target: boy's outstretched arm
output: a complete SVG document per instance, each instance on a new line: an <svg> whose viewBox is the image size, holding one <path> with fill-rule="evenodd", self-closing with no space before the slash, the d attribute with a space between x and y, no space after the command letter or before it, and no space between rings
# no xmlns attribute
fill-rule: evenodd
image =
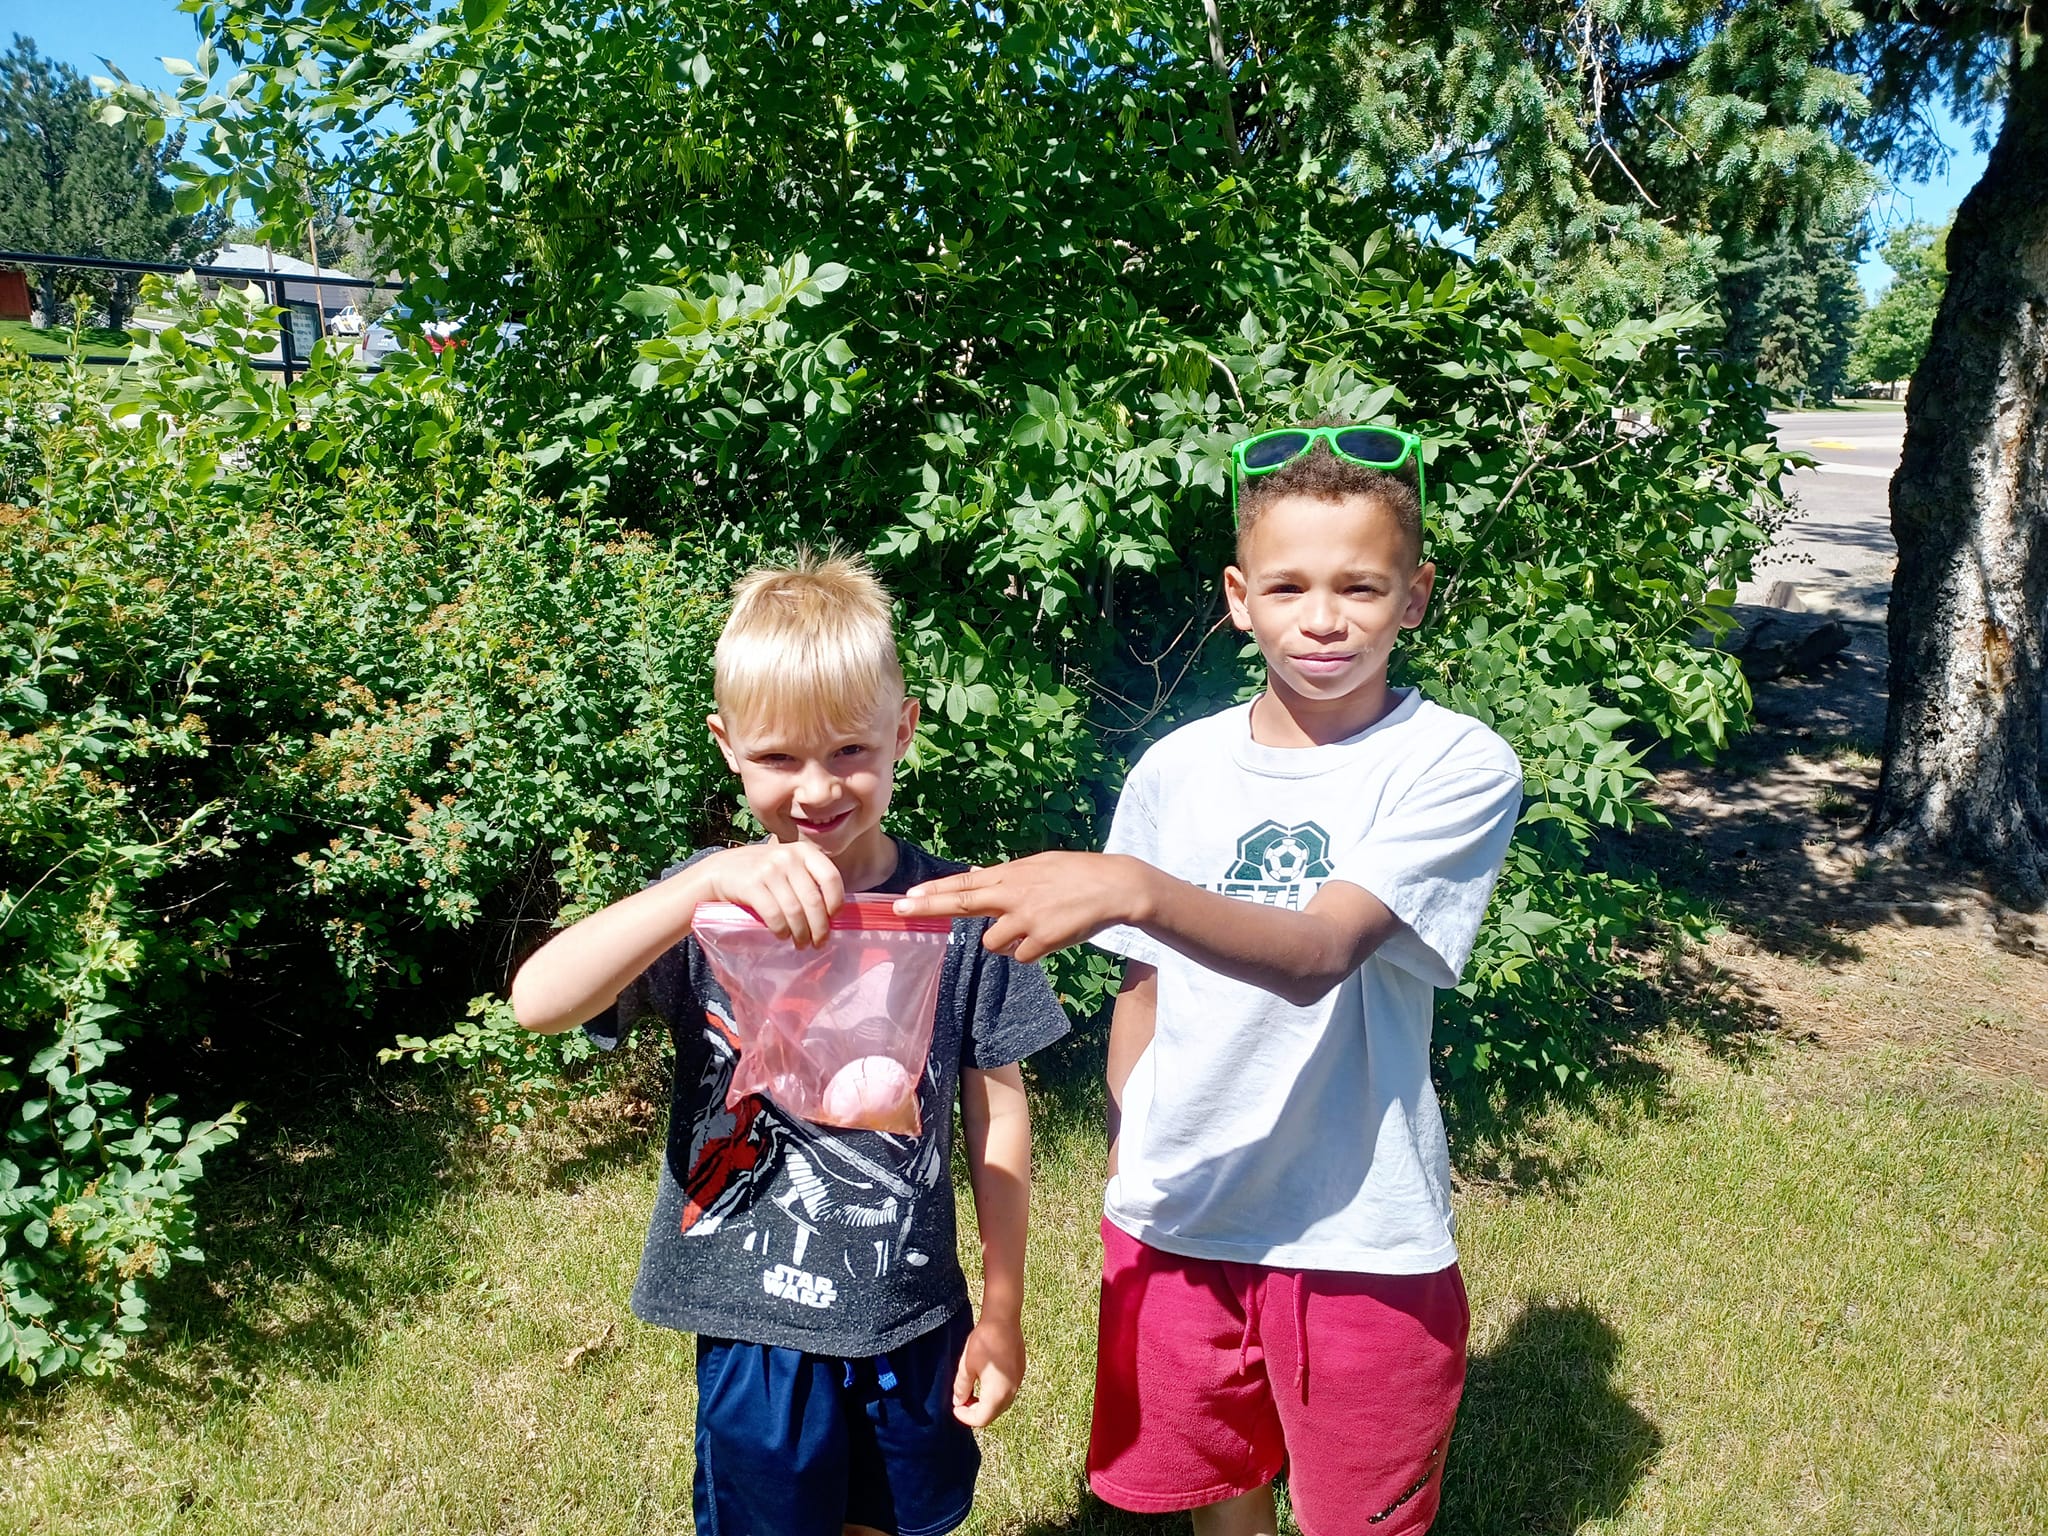
<svg viewBox="0 0 2048 1536"><path fill-rule="evenodd" d="M526 961L514 978L510 996L516 1019L527 1030L546 1034L561 1033L600 1015L660 955L688 934L697 905L712 900L736 901L752 908L772 932L801 944L821 944L828 935L831 915L844 901L843 881L828 856L805 843L761 843L719 852L584 919L554 937Z"/></svg>
<svg viewBox="0 0 2048 1536"><path fill-rule="evenodd" d="M960 1077L963 1136L983 1253L983 1297L980 1313L958 1366L953 1392L954 1414L962 1423L978 1429L996 1420L1013 1402L1026 1370L1026 1353L1021 1322L1030 1185L1031 1137L1028 1106L1020 1066L1012 1064L992 1069L965 1069Z"/></svg>
<svg viewBox="0 0 2048 1536"><path fill-rule="evenodd" d="M1349 882L1331 881L1299 912L1229 898L1167 875L1141 860L1111 853L1051 852L918 885L895 905L904 914L994 917L983 938L986 948L1029 962L1121 923L1140 929L1206 968L1257 986L1299 1005L1311 1004L1335 988L1403 925L1381 900Z"/></svg>

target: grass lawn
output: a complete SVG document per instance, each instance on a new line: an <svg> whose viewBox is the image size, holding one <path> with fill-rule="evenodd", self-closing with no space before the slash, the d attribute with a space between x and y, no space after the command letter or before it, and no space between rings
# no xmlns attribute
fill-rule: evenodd
<svg viewBox="0 0 2048 1536"><path fill-rule="evenodd" d="M1471 1375L1438 1530L1446 1533L2033 1532L2048 1526L2048 1094L1883 1047L1845 1052L1766 1040L1737 1049L1675 1036L1654 1041L1617 1081L1577 1103L1542 1106L1506 1131L1460 1135L1461 1239L1475 1314ZM626 1310L658 1153L651 1129L601 1105L509 1152L478 1149L455 1111L394 1075L356 1101L260 1130L209 1185L213 1264L167 1294L154 1333L124 1377L0 1397L0 1530L25 1533L680 1532L690 1529L690 1341L634 1322ZM1031 1299L1032 1374L1020 1403L989 1437L975 1532L1171 1530L1175 1522L1115 1515L1085 1496L1080 1470L1089 1406L1099 1187L1092 1066L1085 1043L1049 1065L1041 1089Z"/></svg>
<svg viewBox="0 0 2048 1536"><path fill-rule="evenodd" d="M71 334L69 328L38 330L26 321L0 320L0 340L29 352L66 353L70 348ZM80 334L81 347L88 355L116 357L125 360L131 344L125 332L90 326Z"/></svg>

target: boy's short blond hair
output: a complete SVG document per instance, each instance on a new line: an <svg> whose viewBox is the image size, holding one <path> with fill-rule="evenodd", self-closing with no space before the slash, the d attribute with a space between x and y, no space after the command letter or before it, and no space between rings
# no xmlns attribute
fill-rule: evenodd
<svg viewBox="0 0 2048 1536"><path fill-rule="evenodd" d="M903 698L903 677L895 641L891 600L865 561L834 552L821 555L802 548L791 565L758 567L736 583L730 613L714 652L714 689L718 709L728 731L777 727L814 735L852 735L868 726L878 708Z"/></svg>

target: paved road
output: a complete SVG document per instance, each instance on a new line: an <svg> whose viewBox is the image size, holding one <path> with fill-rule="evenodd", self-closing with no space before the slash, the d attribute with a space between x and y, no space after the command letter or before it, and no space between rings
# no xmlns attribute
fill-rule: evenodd
<svg viewBox="0 0 2048 1536"><path fill-rule="evenodd" d="M1897 551L1889 527L1889 479L1899 463L1904 431L1902 409L1785 413L1772 417L1781 445L1820 460L1819 466L1788 477L1787 483L1798 506L1796 515L1757 564L1756 578L1739 591L1739 601L1763 603L1776 583L1789 581L1797 590L1798 604L1805 610L1882 623Z"/></svg>

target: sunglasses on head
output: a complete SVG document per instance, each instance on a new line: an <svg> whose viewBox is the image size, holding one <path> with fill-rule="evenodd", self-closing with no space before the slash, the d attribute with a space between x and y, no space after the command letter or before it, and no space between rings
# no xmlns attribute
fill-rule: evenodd
<svg viewBox="0 0 2048 1536"><path fill-rule="evenodd" d="M1229 452L1233 466L1232 497L1235 511L1238 481L1273 472L1309 452L1321 441L1334 456L1361 466L1381 470L1396 470L1413 461L1416 473L1418 507L1425 499L1423 464L1419 453L1420 439L1413 433L1389 427L1357 425L1285 428L1255 434L1234 444Z"/></svg>

